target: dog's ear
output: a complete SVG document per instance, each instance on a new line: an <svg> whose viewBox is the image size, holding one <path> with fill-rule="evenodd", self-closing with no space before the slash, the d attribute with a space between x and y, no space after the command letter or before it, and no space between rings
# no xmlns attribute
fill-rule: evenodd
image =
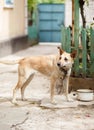
<svg viewBox="0 0 94 130"><path fill-rule="evenodd" d="M64 53L64 49L63 51L60 47L57 47L59 50L60 55L62 55Z"/></svg>
<svg viewBox="0 0 94 130"><path fill-rule="evenodd" d="M70 54L73 59L75 58L77 54L77 50L75 50Z"/></svg>

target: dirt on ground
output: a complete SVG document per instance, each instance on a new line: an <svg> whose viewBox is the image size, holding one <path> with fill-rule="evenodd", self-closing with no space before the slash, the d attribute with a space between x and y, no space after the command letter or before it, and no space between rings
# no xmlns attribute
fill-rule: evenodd
<svg viewBox="0 0 94 130"><path fill-rule="evenodd" d="M54 100L55 98L55 104L51 104L50 102L49 91L50 90L49 85L49 79L46 77L37 72L34 78L31 83L30 83L26 89L25 94L26 101L21 101L20 98L20 93L19 91L17 95L18 105L15 106L11 101L12 99L12 91L15 86L17 82L18 76L17 69L18 65L6 65L0 64L0 130L94 130L94 100L89 102L86 102L78 101L74 95L74 92L71 92L69 95L72 100L73 98L73 101L69 102L67 102L64 95L55 95ZM14 60L26 56L24 57L31 55L38 55L45 54L43 55L57 53L57 49L56 46L42 46L38 45L29 48L25 50L19 52L12 55L10 55L0 59Z"/></svg>

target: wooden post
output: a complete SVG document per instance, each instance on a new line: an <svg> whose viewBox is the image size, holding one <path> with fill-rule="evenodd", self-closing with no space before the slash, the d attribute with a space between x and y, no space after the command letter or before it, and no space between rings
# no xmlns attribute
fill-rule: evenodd
<svg viewBox="0 0 94 130"><path fill-rule="evenodd" d="M79 74L79 55L78 57L79 53L79 0L74 0L74 46L77 51L78 49L78 54L75 60L74 66L75 76L78 76Z"/></svg>

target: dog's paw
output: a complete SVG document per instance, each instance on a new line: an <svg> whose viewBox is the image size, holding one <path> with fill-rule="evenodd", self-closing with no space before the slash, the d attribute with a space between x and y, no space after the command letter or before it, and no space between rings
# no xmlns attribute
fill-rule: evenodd
<svg viewBox="0 0 94 130"><path fill-rule="evenodd" d="M67 101L69 102L73 102L75 101L71 98L67 98Z"/></svg>
<svg viewBox="0 0 94 130"><path fill-rule="evenodd" d="M20 99L23 101L27 101L27 99L25 98Z"/></svg>
<svg viewBox="0 0 94 130"><path fill-rule="evenodd" d="M55 100L54 100L50 102L52 105L56 105L57 104Z"/></svg>
<svg viewBox="0 0 94 130"><path fill-rule="evenodd" d="M17 107L18 105L17 101L13 99L12 102L12 104L16 105Z"/></svg>

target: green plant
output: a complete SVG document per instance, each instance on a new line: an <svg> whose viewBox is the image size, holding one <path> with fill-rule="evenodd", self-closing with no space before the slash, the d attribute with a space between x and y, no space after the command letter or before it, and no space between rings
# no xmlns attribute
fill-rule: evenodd
<svg viewBox="0 0 94 130"><path fill-rule="evenodd" d="M28 0L28 11L32 11L30 10L34 9L35 6L37 2L36 0Z"/></svg>

